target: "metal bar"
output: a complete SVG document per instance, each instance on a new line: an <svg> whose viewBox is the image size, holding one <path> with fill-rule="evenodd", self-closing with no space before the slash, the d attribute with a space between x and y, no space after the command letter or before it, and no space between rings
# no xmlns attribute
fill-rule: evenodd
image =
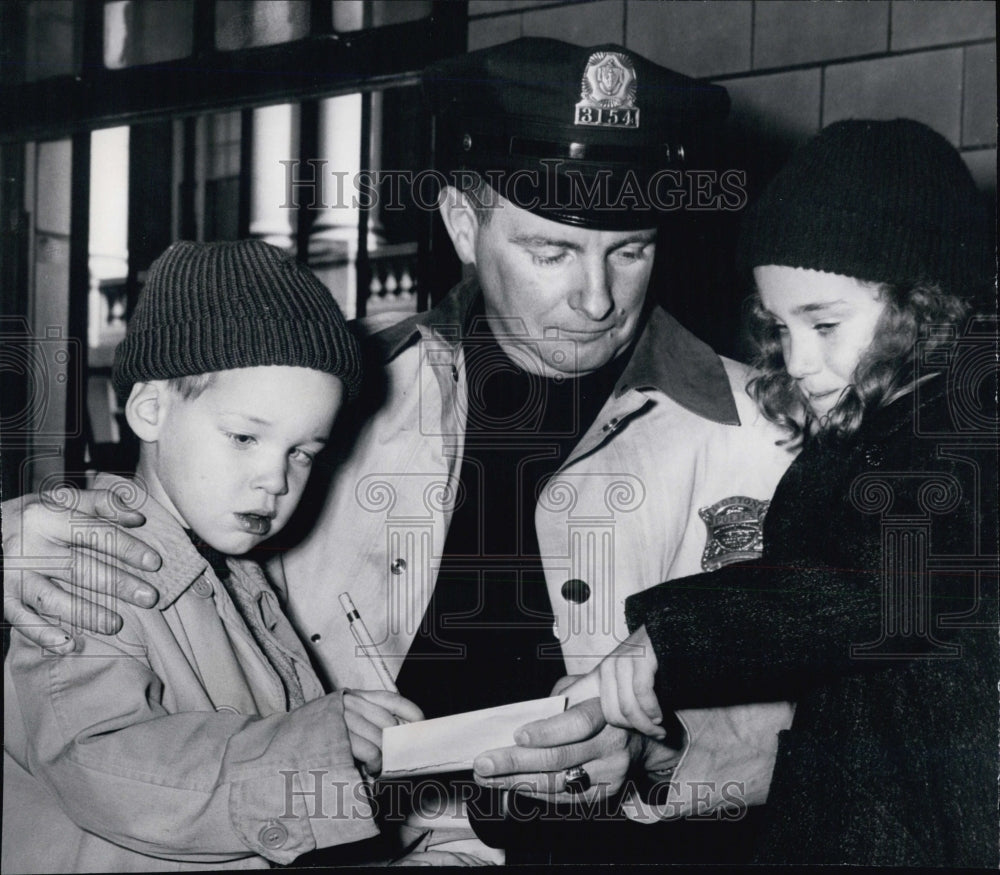
<svg viewBox="0 0 1000 875"><path fill-rule="evenodd" d="M252 163L253 157L254 126L252 109L243 109L241 113L240 138L240 157L237 232L239 238L244 239L250 237L251 210L253 171Z"/></svg>
<svg viewBox="0 0 1000 875"><path fill-rule="evenodd" d="M74 10L75 33L79 41L76 56L79 60L78 68L81 78L86 78L94 72L104 70L103 42L104 5L92 3L87 0L77 0Z"/></svg>
<svg viewBox="0 0 1000 875"><path fill-rule="evenodd" d="M331 0L311 0L310 7L310 22L309 31L311 36L326 35L333 33L333 17L332 4Z"/></svg>
<svg viewBox="0 0 1000 875"><path fill-rule="evenodd" d="M195 0L194 13L193 40L193 55L197 58L201 58L211 54L214 50L215 42L215 0Z"/></svg>
<svg viewBox="0 0 1000 875"><path fill-rule="evenodd" d="M418 243L417 272L417 311L423 311L438 303L445 294L461 277L461 265L449 241L437 210L425 214ZM467 51L468 17L468 0L434 0L432 16L439 26L438 38L451 47L447 56ZM436 119L432 117L427 119L424 141L426 148L422 163L428 167L437 167L437 132Z"/></svg>
<svg viewBox="0 0 1000 875"><path fill-rule="evenodd" d="M308 160L316 158L319 146L319 103L313 99L301 102L299 117L299 144L298 157L300 172ZM312 230L316 217L316 212L307 205L302 203L296 211L296 257L303 264L309 264L309 243ZM313 170L318 174L320 170Z"/></svg>
<svg viewBox="0 0 1000 875"><path fill-rule="evenodd" d="M87 409L86 409L89 270L89 229L91 138L89 131L74 134L72 142L69 276L69 304L67 335L70 341L67 347L69 358L66 373L66 427L64 465L67 480L80 487L84 486ZM72 427L78 423L81 427Z"/></svg>
<svg viewBox="0 0 1000 875"><path fill-rule="evenodd" d="M417 243L416 280L417 284L416 308L419 313L428 310L432 304L431 293L434 280L432 266L432 255L434 251L434 236L437 211L421 212ZM435 154L436 131L435 120L432 116L426 118L423 134L421 138L423 149L421 155L421 166L432 168Z"/></svg>
<svg viewBox="0 0 1000 875"><path fill-rule="evenodd" d="M8 85L12 87L20 87L24 81L27 59L26 60L27 7L23 0L13 0L13 2L0 3L0 56L3 74Z"/></svg>
<svg viewBox="0 0 1000 875"><path fill-rule="evenodd" d="M357 318L365 317L371 277L371 267L368 251L368 228L370 216L370 210L364 202L359 205L358 220L358 231L356 265L356 303L355 314ZM363 172L371 170L371 135L372 105L371 92L361 94L360 168Z"/></svg>
<svg viewBox="0 0 1000 875"><path fill-rule="evenodd" d="M180 182L179 225L180 240L197 240L197 233L196 193L197 189L196 166L196 134L197 120L193 116L183 119L183 146L182 177Z"/></svg>
<svg viewBox="0 0 1000 875"><path fill-rule="evenodd" d="M424 245L418 249L418 307L428 308L440 302L450 288L461 279L462 267L454 248L450 245L444 225L437 210L425 212L424 231ZM436 120L432 118L429 123L431 129L427 139L429 151L427 163L433 163L435 169L440 169L437 165Z"/></svg>
<svg viewBox="0 0 1000 875"><path fill-rule="evenodd" d="M8 363L15 361L10 352L28 343L29 229L30 218L24 209L26 162L24 146L17 144L0 147L0 331L5 335L0 342L7 348ZM29 409L28 375L20 368L7 366L0 369L0 433L2 437L3 463L0 467L0 489L4 497L14 497L29 492L31 485L26 465L31 438L31 426L25 414ZM23 361L30 361L29 355L25 350Z"/></svg>
<svg viewBox="0 0 1000 875"><path fill-rule="evenodd" d="M272 46L262 46L228 52L206 49L202 55L148 66L106 70L102 62L85 68L80 77L59 76L37 82L0 86L0 118L5 119L0 141L66 136L73 131L221 109L232 109L368 90L418 81L418 72L429 63L462 50L465 42L465 18L455 13L464 3L445 3L432 18L343 35L321 35ZM100 58L100 45L92 46L89 41L101 37L99 16L96 24L85 28L85 56Z"/></svg>

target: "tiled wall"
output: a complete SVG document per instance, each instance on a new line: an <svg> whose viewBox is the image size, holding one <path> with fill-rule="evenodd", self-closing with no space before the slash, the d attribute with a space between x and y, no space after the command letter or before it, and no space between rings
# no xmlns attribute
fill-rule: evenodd
<svg viewBox="0 0 1000 875"><path fill-rule="evenodd" d="M727 86L732 98L731 131L748 148L763 146L779 161L791 148L830 122L847 117L913 117L935 128L959 148L982 188L995 194L997 155L996 4L977 0L872 0L861 2L825 0L587 0L565 3L507 0L470 0L469 49L478 49L524 35L550 36L581 44L619 42L659 63L689 75L708 78Z"/></svg>

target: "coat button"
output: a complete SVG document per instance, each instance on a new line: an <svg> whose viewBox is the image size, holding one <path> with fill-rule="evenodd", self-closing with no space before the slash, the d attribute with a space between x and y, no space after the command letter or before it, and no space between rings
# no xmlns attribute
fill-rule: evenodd
<svg viewBox="0 0 1000 875"><path fill-rule="evenodd" d="M212 597L214 592L213 587L209 580L202 576L194 584L192 588L197 595L203 598L208 598Z"/></svg>
<svg viewBox="0 0 1000 875"><path fill-rule="evenodd" d="M875 467L879 467L883 461L883 454L880 446L873 446L865 449L865 459L868 465Z"/></svg>
<svg viewBox="0 0 1000 875"><path fill-rule="evenodd" d="M393 560L390 566L390 570L393 575L401 575L405 570L407 566L406 560L402 558L398 558Z"/></svg>
<svg viewBox="0 0 1000 875"><path fill-rule="evenodd" d="M618 428L620 421L618 417L614 417L601 428L605 433L609 433L613 431Z"/></svg>
<svg viewBox="0 0 1000 875"><path fill-rule="evenodd" d="M459 380L459 374L458 370L456 366L452 365L450 370L453 381L457 383Z"/></svg>
<svg viewBox="0 0 1000 875"><path fill-rule="evenodd" d="M579 604L584 603L590 598L591 590L589 586L585 581L578 579L570 579L565 582L561 589L561 593L564 599Z"/></svg>
<svg viewBox="0 0 1000 875"><path fill-rule="evenodd" d="M273 850L282 847L286 842L288 838L288 833L286 828L282 824L273 823L262 828L258 835L259 842L265 848Z"/></svg>

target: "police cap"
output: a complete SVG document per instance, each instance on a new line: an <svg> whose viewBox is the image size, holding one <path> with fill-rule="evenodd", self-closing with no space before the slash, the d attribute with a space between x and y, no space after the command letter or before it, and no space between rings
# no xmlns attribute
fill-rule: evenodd
<svg viewBox="0 0 1000 875"><path fill-rule="evenodd" d="M611 44L583 47L548 38L524 38L436 63L424 70L424 89L438 120L439 153L462 189L460 170L476 171L490 186L516 205L558 222L600 229L627 229L655 225L666 200L661 192L677 185L678 175L691 168L705 167L730 105L726 89L666 69L621 46Z"/></svg>

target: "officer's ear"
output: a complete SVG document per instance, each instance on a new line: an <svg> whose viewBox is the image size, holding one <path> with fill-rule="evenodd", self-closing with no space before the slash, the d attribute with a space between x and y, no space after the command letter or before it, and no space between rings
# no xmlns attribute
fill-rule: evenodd
<svg viewBox="0 0 1000 875"><path fill-rule="evenodd" d="M130 427L140 440L147 443L156 441L167 417L167 410L170 400L166 381L161 380L134 383L125 406L125 416Z"/></svg>
<svg viewBox="0 0 1000 875"><path fill-rule="evenodd" d="M445 226L458 256L463 263L473 265L475 264L476 241L480 227L478 217L468 195L452 186L446 186L441 192L438 203L438 208Z"/></svg>

